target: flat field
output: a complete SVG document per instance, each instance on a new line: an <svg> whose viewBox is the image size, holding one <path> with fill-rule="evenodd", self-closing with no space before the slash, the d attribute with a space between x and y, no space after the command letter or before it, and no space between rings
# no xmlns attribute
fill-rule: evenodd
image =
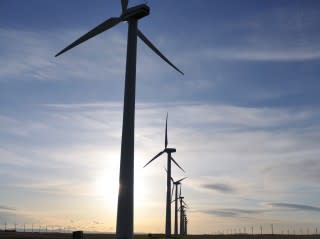
<svg viewBox="0 0 320 239"><path fill-rule="evenodd" d="M179 237L179 239L320 239L320 235L190 235L186 237ZM59 239L72 239L72 233L47 233L15 232L0 232L0 239ZM89 233L84 235L84 239L115 239L115 234L93 234ZM152 236L138 234L134 236L134 239L164 239L166 238L162 235L153 234ZM174 237L171 238L174 239Z"/></svg>

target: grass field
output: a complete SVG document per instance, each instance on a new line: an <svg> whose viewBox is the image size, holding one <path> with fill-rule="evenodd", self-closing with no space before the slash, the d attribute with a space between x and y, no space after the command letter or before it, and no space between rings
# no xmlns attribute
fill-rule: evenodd
<svg viewBox="0 0 320 239"><path fill-rule="evenodd" d="M226 239L279 239L320 239L320 235L190 235L186 237L179 237L179 239ZM0 239L34 239L32 238L39 239L72 239L72 233L37 233L25 232L27 233L21 232L0 232ZM84 239L115 239L115 234L84 234ZM157 235L155 234L151 236L145 235L135 235L134 239L152 239L150 238L159 239L165 239L164 235Z"/></svg>

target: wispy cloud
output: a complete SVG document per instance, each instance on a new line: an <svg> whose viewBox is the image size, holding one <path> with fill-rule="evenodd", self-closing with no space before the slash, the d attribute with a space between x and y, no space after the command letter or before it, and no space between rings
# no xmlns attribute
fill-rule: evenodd
<svg viewBox="0 0 320 239"><path fill-rule="evenodd" d="M211 35L206 37L214 36L211 46L199 51L201 55L209 60L271 62L281 63L286 62L293 62L316 61L320 59L320 49L318 43L319 39L319 35L317 31L319 19L319 9L308 6L298 2L294 4L283 6L280 4L271 8L260 9L253 14L249 14L237 22L233 21L229 22L225 21L214 26ZM219 34L214 33L219 32Z"/></svg>
<svg viewBox="0 0 320 239"><path fill-rule="evenodd" d="M215 166L216 170L221 170L225 167L231 172L237 167L241 168L253 176L254 172L268 174L265 168L278 168L281 173L290 163L285 159L292 156L298 160L301 154L305 154L305 150L314 150L314 155L318 154L312 143L318 136L315 132L313 127L306 131L304 127L299 128L297 123L311 120L318 115L318 112L306 109L296 110L241 107L182 102L178 104L137 104L136 135L137 149L150 149L141 153L145 159L153 155L152 148L156 151L154 139L159 140L159 145L163 145L163 125L165 112L169 110L169 127L175 130L169 135L170 141L179 147L179 154L186 165L186 170L197 175L205 176L213 173L209 166L205 169L200 167L203 163L210 165L214 162L220 162L220 158L225 160L222 164ZM2 158L2 163L14 165L18 163L22 166L27 165L37 168L42 167L56 171L64 172L60 165L85 167L89 158L91 162L100 163L104 161L106 151L115 153L120 148L115 142L120 142L122 106L119 102L108 103L102 102L95 103L41 105L41 115L34 115L34 119L23 121L6 117L2 126L8 132L23 131L24 144L19 146L3 144L1 153L7 156ZM228 193L234 192L237 187L236 180L230 180L236 183L232 188L228 183L221 183L222 171L218 181L202 181L195 187L204 186L208 189ZM193 164L191 158L202 156L202 164L198 166ZM41 137L43 133L50 136L56 140ZM215 160L209 159L206 152L214 156ZM29 141L33 142L33 147L24 145ZM42 127L35 127L40 120ZM53 185L60 185L54 179ZM72 148L65 147L69 144L73 144ZM234 177L239 177L238 173L234 172ZM298 172L299 164L295 175L299 176ZM6 157L16 160L5 160ZM26 170L20 171L23 176ZM280 128L286 126L286 131ZM199 144L194 144L195 139ZM308 160L314 160L313 156ZM265 132L270 129L274 131ZM315 176L317 171L313 170ZM45 142L46 147L42 148ZM230 164L234 164L231 168Z"/></svg>
<svg viewBox="0 0 320 239"><path fill-rule="evenodd" d="M94 221L91 223L97 225L104 224L103 222L95 221Z"/></svg>
<svg viewBox="0 0 320 239"><path fill-rule="evenodd" d="M298 177L300 182L307 180L314 183L320 183L319 169L320 171L320 163L316 155L318 153L313 150L315 149L309 149L305 156L309 155L307 159L306 157L303 161L298 159L292 160L294 159L288 159L282 162L275 163L272 165L266 167L262 172L267 176L272 177L278 180L294 180ZM284 167L288 170L283 171Z"/></svg>
<svg viewBox="0 0 320 239"><path fill-rule="evenodd" d="M39 81L52 80L62 81L71 80L86 80L90 81L103 80L108 80L110 85L119 83L118 79L124 79L126 50L126 36L118 29L112 29L112 33L103 34L81 45L75 50L66 53L56 58L54 56L58 51L80 36L86 31L85 29L71 30L60 30L63 32L48 32L44 31L38 32L0 28L0 42L2 46L1 51L5 58L0 58L0 81L17 80L35 80ZM155 70L160 73L164 67L167 71L171 71L170 67L167 66L148 49L145 49L149 51L140 50L139 54L137 72L138 76L142 71L139 62L143 60L143 73L140 78L149 79L151 75L156 78ZM20 39L24 39L22 43Z"/></svg>
<svg viewBox="0 0 320 239"><path fill-rule="evenodd" d="M216 49L218 48L211 49L207 49L203 51L203 56L211 60L249 61L258 61L263 62L261 61L280 62L293 62L312 61L316 61L320 59L320 49L289 49L285 50L281 47L281 48L276 50L274 49L265 50L263 49L255 49L251 48L241 49L237 48L233 49L228 48L224 49Z"/></svg>
<svg viewBox="0 0 320 239"><path fill-rule="evenodd" d="M68 31L63 34L57 34L50 32L31 32L20 30L13 30L0 28L1 43L2 45L1 51L6 57L0 59L1 67L0 80L75 80L73 79L95 80L104 79L106 75L111 79L118 75L122 75L122 69L124 64L121 60L124 56L125 47L123 43L121 34L115 32L114 34L105 36L112 44L104 44L100 36L91 44L95 47L89 49L85 47L80 47L75 52L67 54L61 59L57 60L54 55L57 51L78 35L81 30L72 32ZM85 58L79 56L85 54ZM57 37L58 35L63 37Z"/></svg>
<svg viewBox="0 0 320 239"><path fill-rule="evenodd" d="M245 209L231 208L228 208L224 209L216 209L205 211L202 212L216 216L223 217L241 217L251 215L261 214L261 213L265 212L264 210L254 209Z"/></svg>
<svg viewBox="0 0 320 239"><path fill-rule="evenodd" d="M276 208L283 209L287 209L298 210L305 211L320 212L320 207L315 207L315 206L299 204L285 203L270 203L267 205L269 205Z"/></svg>
<svg viewBox="0 0 320 239"><path fill-rule="evenodd" d="M276 214L280 212L285 212L304 211L319 212L320 208L318 207L307 205L300 204L284 203L278 202L280 203L262 203L258 206L260 207L252 208L219 208L215 209L203 210L201 212L215 216L222 217L246 217L246 216L262 214L268 213L268 215L273 215L274 213Z"/></svg>
<svg viewBox="0 0 320 239"><path fill-rule="evenodd" d="M17 210L15 208L2 205L0 205L0 210L4 210L13 211Z"/></svg>
<svg viewBox="0 0 320 239"><path fill-rule="evenodd" d="M313 124L297 124L312 121L320 114L307 108L293 110L289 109L256 108L225 105L204 104L191 102L181 102L176 104L153 103L137 104L136 113L136 158L137 180L136 186L147 190L156 187L162 188L164 176L162 168L165 164L164 160L160 159L147 169L141 169L145 162L163 147L165 114L169 110L169 144L178 149L176 159L187 170L189 179L184 182L183 192L194 209L204 211L203 208L210 208L214 205L221 205L221 208L212 208L207 214L226 217L249 217L271 211L270 206L258 207L260 202L271 201L280 201L285 193L290 193L292 182L300 181L303 185L309 185L314 180L303 174L305 178L301 181L298 166L295 175L284 180L279 180L264 169L276 167L279 173L284 175L287 170L288 160L299 162L303 154L305 159L314 160L319 153L317 145L319 134ZM14 144L3 141L0 153L7 156L1 158L2 183L8 187L55 197L87 197L91 200L98 195L92 191L98 175L114 175L113 180L117 181L121 133L122 104L118 102L90 102L79 104L44 104L35 106L36 110L31 118L23 119L5 115L2 117L7 134L17 135L13 129L21 127L25 133L20 135L21 139ZM158 207L161 203L161 191L146 196L144 200L151 202ZM248 201L243 198L252 198L256 204L242 208L238 205ZM178 178L183 175L174 167L173 172ZM33 127L40 121L43 127ZM51 135L49 138L42 135Z"/></svg>
<svg viewBox="0 0 320 239"><path fill-rule="evenodd" d="M210 184L203 184L202 186L203 188L219 192L226 193L233 193L237 190L231 186L223 183L214 183Z"/></svg>

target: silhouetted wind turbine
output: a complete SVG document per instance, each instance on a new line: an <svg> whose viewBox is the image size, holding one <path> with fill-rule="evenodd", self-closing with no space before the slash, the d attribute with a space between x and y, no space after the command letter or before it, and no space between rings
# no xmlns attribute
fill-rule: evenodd
<svg viewBox="0 0 320 239"><path fill-rule="evenodd" d="M138 20L148 15L149 15L150 9L146 4L142 4L129 8L128 7L128 0L121 0L122 12L119 17L111 17L82 36L55 55L58 56L91 38L115 26L121 22L128 22L127 54L126 63L125 88L124 97L123 120L121 151L120 171L119 182L118 206L117 211L117 219L116 238L120 239L131 239L133 236L133 223L134 185L134 126L135 104L136 72L136 62L137 36L159 56L177 71L183 74L180 70L169 61L151 42L138 28Z"/></svg>
<svg viewBox="0 0 320 239"><path fill-rule="evenodd" d="M171 161L172 161L184 172L183 168L175 161L171 155L172 153L176 152L176 148L169 148L167 147L168 143L167 131L167 127L168 113L166 118L165 135L165 146L164 150L160 152L149 161L144 167L145 167L149 164L154 160L164 153L167 153L167 186L166 205L166 216L165 233L167 237L171 236Z"/></svg>
<svg viewBox="0 0 320 239"><path fill-rule="evenodd" d="M180 184L180 196L181 194L181 182L188 177L185 177L179 180L175 181L174 181L172 177L171 178L173 185L171 196L173 193L174 188L175 190L175 200L174 198L175 206L175 215L174 219L175 217L174 226L174 233L176 237L178 234L178 187Z"/></svg>
<svg viewBox="0 0 320 239"><path fill-rule="evenodd" d="M184 234L186 237L187 233L187 225L188 221L186 213L184 213Z"/></svg>
<svg viewBox="0 0 320 239"><path fill-rule="evenodd" d="M182 207L181 205L179 209L180 213L180 236L184 235L184 231L185 231L184 229L185 225L184 220L185 216L184 218L185 212L185 205L182 204Z"/></svg>
<svg viewBox="0 0 320 239"><path fill-rule="evenodd" d="M184 219L185 209L187 206L187 205L184 200L184 198L185 197L181 196L181 185L180 187L180 191L179 195L180 194L179 198L180 206L179 211L180 209L180 235L184 235Z"/></svg>

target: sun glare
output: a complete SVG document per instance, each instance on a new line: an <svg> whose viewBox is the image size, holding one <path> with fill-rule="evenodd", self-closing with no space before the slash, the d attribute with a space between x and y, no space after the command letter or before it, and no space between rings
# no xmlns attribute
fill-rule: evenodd
<svg viewBox="0 0 320 239"><path fill-rule="evenodd" d="M96 195L102 199L104 203L105 206L109 208L114 208L117 204L117 199L119 183L119 167L117 163L112 161L108 163L104 169L98 173L95 183L95 191Z"/></svg>
<svg viewBox="0 0 320 239"><path fill-rule="evenodd" d="M105 206L109 208L115 208L117 205L119 185L119 165L115 163L111 164L108 164L104 170L99 173L95 181L94 187L96 196L100 197L103 201ZM142 205L144 201L145 191L146 191L145 186L146 186L142 179L139 176L139 170L135 170L135 174L136 174L135 178L134 197L134 201L135 205Z"/></svg>

